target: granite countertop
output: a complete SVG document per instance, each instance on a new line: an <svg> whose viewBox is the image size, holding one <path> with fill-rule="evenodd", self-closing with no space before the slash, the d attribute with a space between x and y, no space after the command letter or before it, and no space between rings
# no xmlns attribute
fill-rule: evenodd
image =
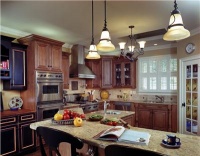
<svg viewBox="0 0 200 156"><path fill-rule="evenodd" d="M150 104L155 104L170 105L177 105L177 102L173 102L167 101L162 103L153 101L149 101L135 100L131 100L127 99L126 101L117 99L109 99L105 101L110 102L110 101L113 102L128 102L135 103ZM105 102L102 100L98 101L101 102Z"/></svg>
<svg viewBox="0 0 200 156"><path fill-rule="evenodd" d="M162 153L166 155L170 155L175 156L175 155L180 156L191 155L195 155L193 156L199 155L200 151L200 141L200 137L198 136L188 135L176 133L167 132L154 130L147 129L135 127L131 127L131 129L141 131L147 132L151 134L150 142L149 142L148 146L144 146L133 144L121 143L117 143L117 144L143 149L157 152ZM98 122L96 122L84 121L82 127L76 127L73 125L56 125L51 123L51 120L47 120L43 121L37 122L31 124L30 127L35 130L38 126L43 126L52 128L60 130L71 134L83 140L83 142L87 143L91 145L103 148L111 144L116 144L116 143L116 142L104 141L96 140L92 138L94 136L103 130L107 129L111 126L100 124L99 120ZM166 134L170 134L168 133L174 134L181 139L181 146L180 148L172 149L164 147L161 145L162 139L166 138ZM122 112L121 115L115 115L115 117L121 117L127 114L127 116L131 114L128 113L134 113L132 112ZM102 111L98 112L94 112L97 113L102 113ZM114 116L109 116L112 117Z"/></svg>

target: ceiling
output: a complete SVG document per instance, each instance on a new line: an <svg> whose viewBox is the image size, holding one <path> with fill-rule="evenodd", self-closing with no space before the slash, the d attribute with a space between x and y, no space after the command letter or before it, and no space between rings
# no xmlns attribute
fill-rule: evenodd
<svg viewBox="0 0 200 156"><path fill-rule="evenodd" d="M91 9L92 1L80 1L9 1L1 1L1 24L2 28L10 28L22 31L27 33L34 34L65 42L67 47L75 44L79 44L83 45L87 48L89 47L91 40L92 25L91 20ZM118 43L124 40L126 36L130 35L129 25L134 25L133 34L137 34L160 29L166 29L168 25L171 11L174 9L174 0L163 0L157 1L153 0L143 1L145 0L125 1L119 1L107 0L107 27L109 30L113 44L117 47L116 51L119 51ZM177 3L182 16L185 28L191 31L200 28L200 0L178 0ZM95 43L98 43L104 24L104 2L94 0L94 35ZM167 45L174 45L169 42L162 40L162 35L157 35L157 36L145 38L147 42L145 48L152 47L155 42L158 46Z"/></svg>

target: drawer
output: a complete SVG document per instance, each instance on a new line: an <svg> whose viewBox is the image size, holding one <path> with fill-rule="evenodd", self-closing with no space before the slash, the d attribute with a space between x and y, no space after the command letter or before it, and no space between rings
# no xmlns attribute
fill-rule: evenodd
<svg viewBox="0 0 200 156"><path fill-rule="evenodd" d="M168 109L168 105L164 105L154 104L140 104L139 103L138 108L145 109L158 109L161 110L159 109L163 110L167 110Z"/></svg>
<svg viewBox="0 0 200 156"><path fill-rule="evenodd" d="M19 122L23 122L35 120L35 113L30 113L28 114L24 114L19 116Z"/></svg>
<svg viewBox="0 0 200 156"><path fill-rule="evenodd" d="M9 124L15 124L19 121L17 121L17 116L12 116L14 117L10 117L2 118L0 121L0 125L3 126Z"/></svg>

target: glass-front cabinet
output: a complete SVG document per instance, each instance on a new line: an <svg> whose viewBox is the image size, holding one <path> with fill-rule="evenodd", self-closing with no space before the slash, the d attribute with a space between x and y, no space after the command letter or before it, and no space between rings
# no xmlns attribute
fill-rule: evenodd
<svg viewBox="0 0 200 156"><path fill-rule="evenodd" d="M120 60L114 60L113 63L113 87L118 88L134 88L136 87L135 83L136 79L136 72L135 74L136 70L136 66L135 62L130 62L126 60L122 59L118 59Z"/></svg>
<svg viewBox="0 0 200 156"><path fill-rule="evenodd" d="M185 66L186 70L185 69L186 74L185 83L186 84L185 88L185 92L186 102L182 104L185 105L185 125L185 129L186 133L199 134L200 121L198 120L199 116L198 109L200 109L199 94L199 88L198 88L200 84L199 83L199 73L198 64L193 62L194 63L188 64Z"/></svg>

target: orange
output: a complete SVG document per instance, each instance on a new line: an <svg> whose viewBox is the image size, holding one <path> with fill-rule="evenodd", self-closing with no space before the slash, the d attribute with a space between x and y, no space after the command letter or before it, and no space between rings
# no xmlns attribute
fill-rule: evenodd
<svg viewBox="0 0 200 156"><path fill-rule="evenodd" d="M57 112L54 116L54 120L59 121L57 120L62 120L63 119L63 115L58 113Z"/></svg>
<svg viewBox="0 0 200 156"><path fill-rule="evenodd" d="M83 122L81 118L77 117L74 119L74 124L77 128L78 127L82 126Z"/></svg>

